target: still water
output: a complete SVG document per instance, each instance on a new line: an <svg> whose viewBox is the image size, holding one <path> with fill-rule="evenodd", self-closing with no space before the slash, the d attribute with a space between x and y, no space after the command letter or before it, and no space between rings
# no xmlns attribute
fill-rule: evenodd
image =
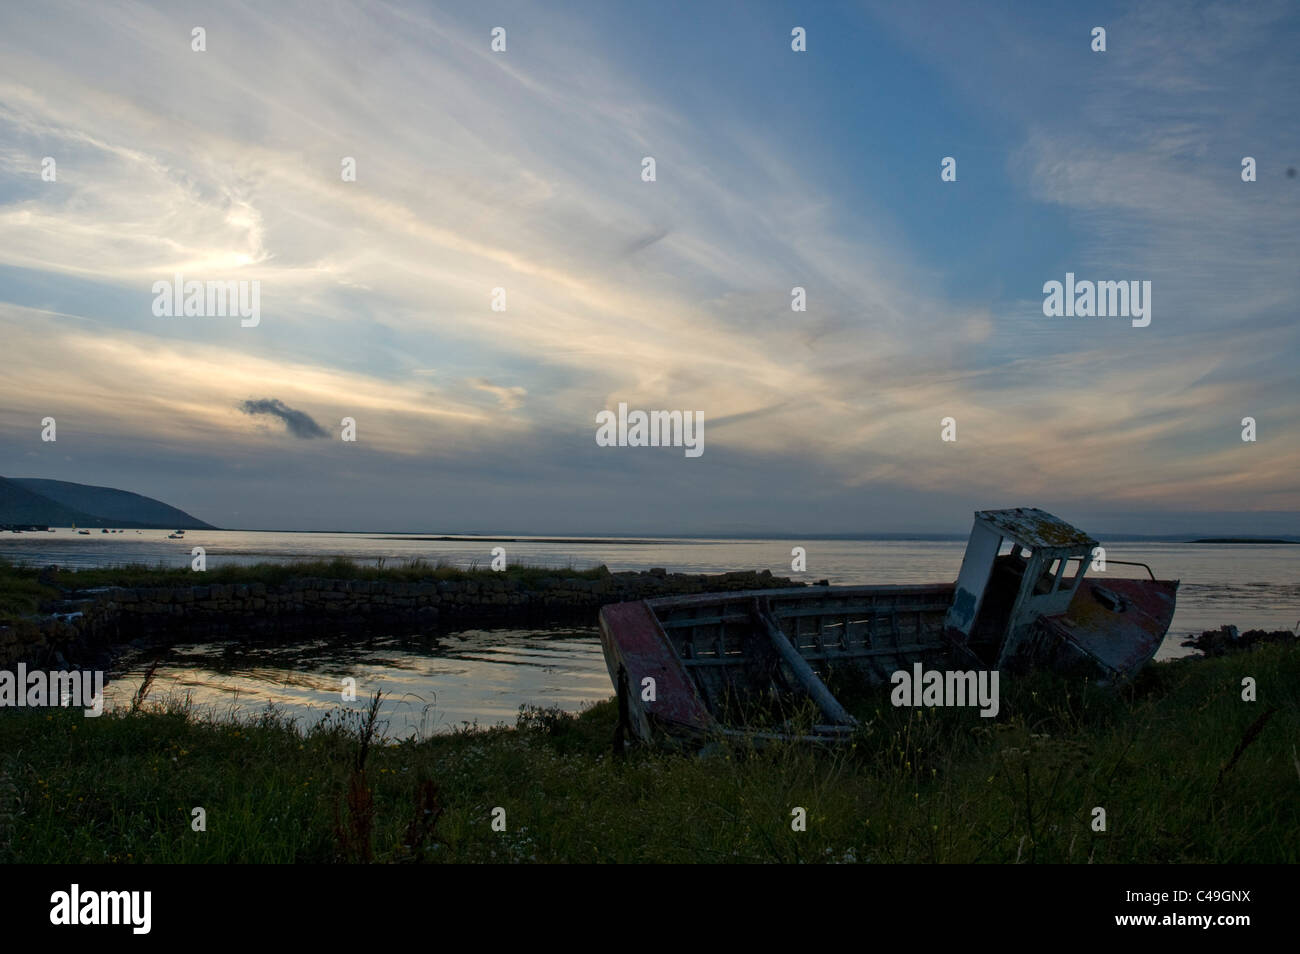
<svg viewBox="0 0 1300 954"><path fill-rule="evenodd" d="M380 688L392 701L384 710L392 737L443 731L468 723L512 723L520 705L557 706L572 711L613 694L593 626L573 628L484 629L397 639L353 639L346 634L273 646L237 642L175 646L163 659L152 692L189 694L196 704L216 712L252 715L273 701L307 725L339 705L343 677L356 678L360 700ZM185 567L193 546L204 546L209 567L269 560L289 561L345 555L359 561L421 559L467 568L489 565L492 547L503 546L511 564L583 568L604 564L612 571L666 567L671 573L770 569L774 574L835 583L952 582L960 566L965 540L775 540L476 537L441 538L425 535L212 531L187 531L183 541L167 539L166 532L152 530L82 536L61 528L53 533L0 534L0 557L34 564L79 567L132 563ZM1189 634L1231 623L1242 629L1293 629L1300 618L1300 545L1215 545L1103 539L1109 559L1149 563L1159 579L1181 579L1176 616L1157 660L1188 653L1179 643ZM111 684L109 704L128 701L148 660L127 656ZM807 573L790 573L791 547L807 549ZM1146 575L1139 568L1111 566L1112 576Z"/></svg>
<svg viewBox="0 0 1300 954"><path fill-rule="evenodd" d="M195 706L218 717L235 719L258 715L271 701L305 728L335 709L363 709L371 693L383 690L382 714L386 734L393 738L422 737L471 725L513 724L521 705L556 707L573 712L613 694L594 628L510 629L469 629L440 636L306 639L285 644L221 642L176 645L163 654L149 697L189 698ZM124 656L106 688L105 707L128 706L151 656ZM356 679L356 702L343 702L344 678Z"/></svg>

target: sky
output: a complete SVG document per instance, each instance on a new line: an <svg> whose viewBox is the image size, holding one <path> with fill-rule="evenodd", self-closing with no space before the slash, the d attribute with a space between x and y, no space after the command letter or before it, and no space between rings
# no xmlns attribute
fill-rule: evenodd
<svg viewBox="0 0 1300 954"><path fill-rule="evenodd" d="M70 480L145 493L226 528L605 534L965 532L974 509L1041 506L1095 533L1300 533L1300 323L1300 122L1300 10L1293 2L1084 4L747 3L44 3L0 6L0 475ZM702 413L705 451L597 444L597 413L617 406ZM1151 282L1151 321L1044 316L1044 283L1077 280ZM183 280L258 282L260 319L155 315L155 283ZM956 181L940 178L944 157L956 159ZM791 310L794 287L805 289L807 311ZM1256 181L1242 181L1244 156L1255 158ZM1106 51L1092 50L1095 26L1106 29Z"/></svg>

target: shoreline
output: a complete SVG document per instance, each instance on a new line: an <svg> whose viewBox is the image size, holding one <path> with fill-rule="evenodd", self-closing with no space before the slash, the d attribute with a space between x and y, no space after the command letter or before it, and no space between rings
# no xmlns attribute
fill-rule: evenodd
<svg viewBox="0 0 1300 954"><path fill-rule="evenodd" d="M0 861L42 863L136 862L203 863L718 861L1100 863L1296 861L1296 847L1278 835L1297 824L1293 741L1300 725L1295 693L1300 657L1293 633L1245 634L1227 628L1202 634L1205 653L1149 667L1118 691L1038 670L1004 684L996 726L963 707L880 707L868 712L851 744L832 750L786 742L758 750L724 738L697 752L650 746L614 747L619 707L610 697L580 712L524 707L512 727L477 727L404 739L373 735L380 694L359 709L335 704L328 717L304 729L273 708L228 721L181 701L151 701L147 675L131 704L89 719L73 707L0 707L0 752L21 750L30 770L0 758L0 788L27 808L9 822L14 838L0 839ZM0 565L0 598L26 597L41 613L0 625L0 658L20 631L41 637L20 646L51 664L110 652L126 634L164 644L192 639L199 628L233 639L368 625L391 631L398 626L594 613L603 602L679 592L803 585L765 573L706 575L517 569L500 573L414 566L365 569L341 560L314 567L324 576L300 577L281 564L216 569L197 587L192 572L133 567L72 572ZM194 838L188 820L195 803L243 838ZM1098 837L1081 805L1113 810L1125 837ZM796 835L790 829L791 804L805 808L812 825ZM1259 683L1259 705L1241 697L1244 675ZM497 810L509 820L508 835L491 827ZM93 843L68 836L83 829L96 832Z"/></svg>
<svg viewBox="0 0 1300 954"><path fill-rule="evenodd" d="M807 586L816 584L773 575L769 570L704 574L668 573L664 568L613 572L602 566L584 570L518 566L499 572L486 569L465 570L413 560L387 568L338 557L329 560L229 564L205 572L138 565L78 569L44 568L0 562L0 666L21 663L58 668L107 667L120 652L143 643L158 647L195 639L295 638L327 630L372 635L379 631L400 635L479 624L594 623L597 610L608 603L706 592ZM1223 655L1259 642L1295 639L1294 633L1222 626L1214 630L1167 633L1183 647L1206 656Z"/></svg>
<svg viewBox="0 0 1300 954"><path fill-rule="evenodd" d="M808 586L763 570L713 574L671 574L662 569L612 573L604 567L580 571L519 567L501 572L430 567L363 568L345 559L304 565L261 564L223 567L201 575L187 570L154 570L138 567L70 571L11 566L0 568L0 594L27 586L30 612L0 619L0 666L21 663L62 668L87 664L101 667L112 658L112 650L145 639L161 646L192 639L297 636L322 630L407 632L477 623L571 622L581 618L593 623L599 607L608 603L714 591Z"/></svg>

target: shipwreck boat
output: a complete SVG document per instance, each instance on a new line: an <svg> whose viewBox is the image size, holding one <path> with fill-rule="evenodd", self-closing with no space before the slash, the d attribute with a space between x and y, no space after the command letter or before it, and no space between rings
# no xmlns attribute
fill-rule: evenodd
<svg viewBox="0 0 1300 954"><path fill-rule="evenodd" d="M894 673L920 664L929 670L1020 670L1038 666L1088 674L1101 683L1126 682L1154 656L1173 618L1178 581L1160 581L1146 564L1109 560L1106 564L1143 567L1151 579L1087 577L1097 540L1041 509L977 511L956 582L920 585L812 586L686 595L612 604L600 609L600 634L608 671L618 694L621 728L639 739L740 735L761 738L791 738L789 723L774 723L770 714L815 706L821 719L798 737L828 742L851 736L857 723L835 695L834 685L886 685Z"/></svg>

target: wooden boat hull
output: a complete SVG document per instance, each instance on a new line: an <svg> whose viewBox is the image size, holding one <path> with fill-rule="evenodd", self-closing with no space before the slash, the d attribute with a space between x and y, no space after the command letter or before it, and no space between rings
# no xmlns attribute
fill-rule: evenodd
<svg viewBox="0 0 1300 954"><path fill-rule="evenodd" d="M892 672L919 662L934 669L945 664L952 649L944 631L944 617L953 595L952 583L919 586L803 587L693 595L607 605L600 611L600 632L607 667L619 696L621 717L634 736L645 740L657 735L675 737L742 734L773 737L785 734L738 725L732 715L754 697L780 695L786 707L817 700L817 690L831 674L851 669L873 684L887 681ZM847 734L848 723L829 721L813 728L808 738L836 740ZM784 658L773 638L784 638L796 659ZM801 682L795 672L801 660L814 676Z"/></svg>
<svg viewBox="0 0 1300 954"><path fill-rule="evenodd" d="M1063 671L1081 672L1096 676L1102 683L1119 683L1130 679L1155 656L1168 630L1174 613L1178 581L1127 579L1101 580L1085 578L1065 614L1040 618L1037 639L1032 646L1029 659L1035 664Z"/></svg>
<svg viewBox="0 0 1300 954"><path fill-rule="evenodd" d="M804 587L692 595L606 605L600 612L600 634L607 667L619 698L621 725L637 739L700 739L722 735L756 738L793 738L782 726L755 727L747 718L756 700L778 699L787 710L801 703L818 705L827 718L797 736L810 741L834 742L852 735L852 722L826 690L826 681L849 670L872 686L888 683L893 673L919 663L926 669L991 669L995 666L953 641L944 624L956 584L908 586ZM1172 620L1177 581L1084 580L1064 613L1036 619L1013 661L1022 667L1045 667L1086 673L1102 682L1119 682L1132 677L1155 654Z"/></svg>
<svg viewBox="0 0 1300 954"><path fill-rule="evenodd" d="M644 600L607 605L601 609L599 618L602 646L608 669L619 698L620 716L635 737L644 740L661 733L671 736L707 735L720 730L681 661L673 651L654 614ZM644 687L654 685L656 702L644 700Z"/></svg>

